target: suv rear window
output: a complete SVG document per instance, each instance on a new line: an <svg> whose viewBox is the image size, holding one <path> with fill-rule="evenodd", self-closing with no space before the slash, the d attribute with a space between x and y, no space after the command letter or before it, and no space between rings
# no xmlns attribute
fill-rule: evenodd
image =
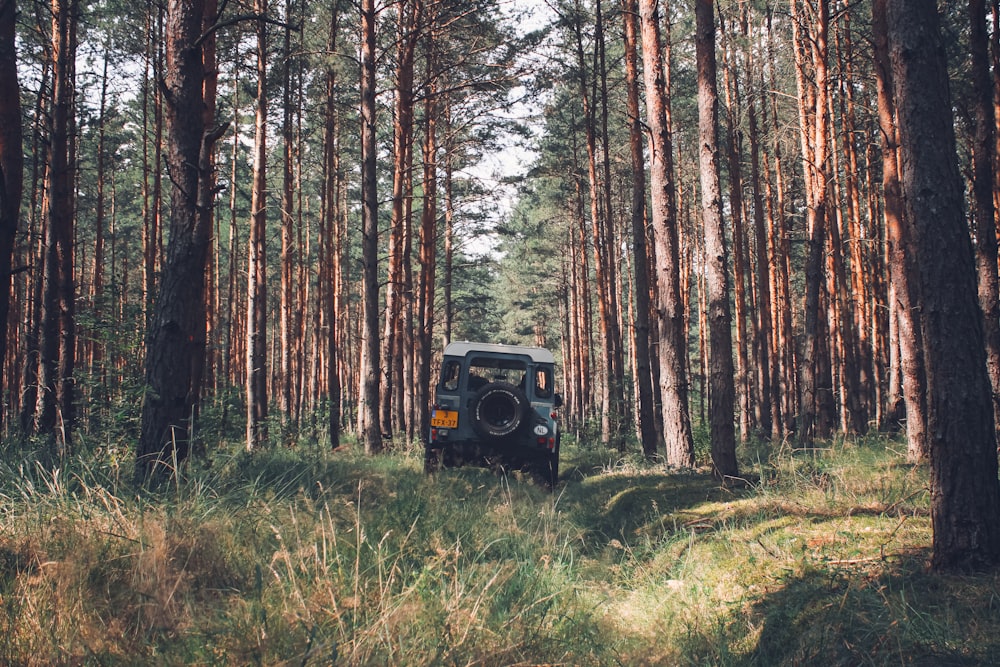
<svg viewBox="0 0 1000 667"><path fill-rule="evenodd" d="M469 371L468 389L473 390L492 382L502 382L523 388L527 369L525 362L517 359L502 359L486 357L474 357L470 360Z"/></svg>

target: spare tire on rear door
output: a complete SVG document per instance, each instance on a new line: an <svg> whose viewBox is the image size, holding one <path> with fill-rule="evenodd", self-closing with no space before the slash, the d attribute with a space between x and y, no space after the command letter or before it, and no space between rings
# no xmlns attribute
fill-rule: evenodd
<svg viewBox="0 0 1000 667"><path fill-rule="evenodd" d="M529 422L530 404L524 392L519 388L510 384L497 382L488 384L477 391L472 400L470 408L471 425L476 434L485 440L501 440L515 434Z"/></svg>

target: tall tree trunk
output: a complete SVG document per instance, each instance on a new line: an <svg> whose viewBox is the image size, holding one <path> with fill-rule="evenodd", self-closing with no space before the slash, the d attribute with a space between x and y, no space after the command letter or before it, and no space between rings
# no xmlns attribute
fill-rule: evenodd
<svg viewBox="0 0 1000 667"><path fill-rule="evenodd" d="M216 193L215 148L216 142L226 129L225 125L212 129L215 121L218 81L218 72L215 25L218 20L218 0L205 0L202 24L201 46L204 77L202 88L204 129L206 134L201 146L199 162L198 224L210 237L215 226L214 209ZM205 296L202 302L205 308L205 326L199 328L194 345L194 357L192 361L192 419L197 420L201 404L202 390L206 383L206 374L210 377L215 372L208 351L208 342L213 336L217 315L212 305L211 295L213 291L211 269L214 261L206 261ZM195 455L204 455L204 443L196 443Z"/></svg>
<svg viewBox="0 0 1000 667"><path fill-rule="evenodd" d="M59 454L67 454L72 445L74 338L73 221L72 172L69 129L73 110L73 39L75 0L52 0L52 34L53 84L48 173L48 214L45 232L45 249L42 266L42 289L38 384L39 388L34 425L36 432L55 437Z"/></svg>
<svg viewBox="0 0 1000 667"><path fill-rule="evenodd" d="M975 235L979 298L983 316L988 371L992 390L995 426L1000 427L1000 289L998 285L998 250L994 203L996 128L993 104L993 92L990 68L985 0L969 0L971 66L973 78L972 104L975 123L975 132L973 153L972 222Z"/></svg>
<svg viewBox="0 0 1000 667"><path fill-rule="evenodd" d="M326 73L326 96L324 142L324 164L325 182L323 192L323 239L326 261L320 263L321 288L318 293L325 295L324 308L326 314L327 340L327 394L329 405L328 431L330 448L335 449L340 446L341 418L340 402L342 389L340 379L340 352L338 324L340 320L339 280L340 268L340 249L337 241L339 176L338 145L338 116L336 67L329 66ZM338 3L333 4L327 45L330 53L336 53L340 16Z"/></svg>
<svg viewBox="0 0 1000 667"><path fill-rule="evenodd" d="M832 380L829 375L829 344L821 315L823 287L826 281L824 257L827 235L829 208L828 187L830 171L828 150L829 140L827 45L829 18L829 0L806 1L806 8L811 16L801 16L800 0L792 0L793 20L797 35L795 48L801 125L801 137L808 206L808 234L805 272L806 288L804 321L805 335L801 385L802 397L800 438L808 444L818 437L827 437L832 431L834 418ZM813 82L807 81L806 68L811 66L815 73ZM810 29L807 35L801 34L807 25Z"/></svg>
<svg viewBox="0 0 1000 667"><path fill-rule="evenodd" d="M689 467L694 465L693 437L688 409L687 344L686 319L681 296L679 238L673 175L672 141L667 102L669 98L669 83L665 69L657 0L639 0L646 99L647 120L650 130L650 151L651 215L656 251L656 279L659 293L655 309L660 347L659 354L664 436L667 462L674 466Z"/></svg>
<svg viewBox="0 0 1000 667"><path fill-rule="evenodd" d="M404 370L404 326L410 327L409 321L404 321L405 282L404 269L406 259L404 246L411 232L407 227L412 221L412 192L407 186L412 183L413 154L414 66L419 2L412 0L399 0L397 14L397 53L393 135L393 177L392 210L388 247L388 277L386 289L386 314L383 333L381 354L389 366L386 370L381 391L379 415L382 433L393 434L394 427L403 428Z"/></svg>
<svg viewBox="0 0 1000 667"><path fill-rule="evenodd" d="M376 25L377 17L374 0L361 0L361 141L362 246L361 250L362 274L363 327L361 334L361 366L362 390L359 405L359 423L366 452L374 455L382 450L382 437L378 419L380 359L379 339L378 224L376 120Z"/></svg>
<svg viewBox="0 0 1000 667"><path fill-rule="evenodd" d="M736 126L741 104L738 75L729 73L734 67L725 67L725 82L727 114L730 209L732 215L733 263L736 351L736 387L738 403L739 432L741 441L748 441L753 428L759 428L764 417L762 402L759 397L762 388L752 382L754 361L751 357L750 349L754 342L747 330L748 310L748 296L752 299L755 294L755 289L749 277L750 269L748 238L745 222L744 186L742 172L742 140ZM728 49L724 46L723 53L727 59Z"/></svg>
<svg viewBox="0 0 1000 667"><path fill-rule="evenodd" d="M722 208L718 150L718 105L713 0L697 0L695 8L699 122L699 153L703 223L705 238L705 265L707 306L710 343L709 356L711 448L714 474L723 479L736 477L739 471L736 456L734 413L735 392L731 338L732 322L729 297L728 252L726 245Z"/></svg>
<svg viewBox="0 0 1000 667"><path fill-rule="evenodd" d="M437 137L438 95L435 80L437 73L436 35L433 27L429 27L425 34L426 54L426 71L428 86L425 102L425 117L423 159L424 168L423 189L424 200L421 221L419 252L420 275L416 317L419 324L416 345L418 352L415 356L416 378L413 402L416 432L409 434L411 439L427 437L430 431L428 406L431 380L431 361L435 315L435 281L437 250ZM436 19L432 10L429 25Z"/></svg>
<svg viewBox="0 0 1000 667"><path fill-rule="evenodd" d="M616 293L610 258L612 252L605 229L610 225L608 218L610 211L601 212L602 192L597 165L597 110L593 100L596 95L597 80L588 81L582 31L582 10L578 1L574 13L574 30L580 92L583 108L586 139L590 214L599 315L603 348L599 357L602 365L599 374L604 380L601 386L601 438L606 445L618 447L622 444L618 436L622 417L621 412L623 402L621 356L616 350L616 344L620 350L621 335L617 323Z"/></svg>
<svg viewBox="0 0 1000 667"><path fill-rule="evenodd" d="M779 90L775 68L769 68L769 103L762 106L763 111L770 109L770 125L772 137L774 183L768 195L771 245L774 257L772 282L774 289L776 304L774 347L780 360L782 433L794 433L800 408L799 373L799 359L794 341L790 277L791 271L791 216L786 214L786 181L781 138L781 122L778 110ZM777 56L773 12L768 12L766 21L768 37L767 45L769 61L774 62ZM770 188L772 181L769 177L764 183Z"/></svg>
<svg viewBox="0 0 1000 667"><path fill-rule="evenodd" d="M15 32L17 10L15 0L0 0L0 89L8 91L0 100L0 428L4 423L6 412L5 387L3 371L7 358L8 323L12 277L12 263L15 237L17 231L23 183L22 125L19 86L16 67Z"/></svg>
<svg viewBox="0 0 1000 667"><path fill-rule="evenodd" d="M621 290L618 267L620 263L617 258L612 197L611 155L608 125L608 71L606 61L606 43L604 14L601 0L595 2L596 19L595 34L598 59L596 73L599 78L601 110L600 117L601 129L603 185L602 189L604 214L600 229L604 260L606 280L603 292L607 302L607 316L609 320L606 328L607 345L609 357L609 376L607 380L610 403L608 442L623 451L625 447L624 420L628 408L625 398L625 370L619 294Z"/></svg>
<svg viewBox="0 0 1000 667"><path fill-rule="evenodd" d="M889 44L902 153L905 224L911 233L909 251L913 254L920 293L919 310L927 384L933 538L932 567L938 571L965 571L995 566L1000 560L1000 492L990 383L986 368L981 315L978 302L973 250L963 214L963 188L957 162L947 66L940 30L937 3L933 0L888 0L887 11Z"/></svg>
<svg viewBox="0 0 1000 667"><path fill-rule="evenodd" d="M265 444L267 436L266 422L268 402L267 391L267 317L266 226L267 184L266 173L267 151L267 30L267 0L255 0L255 11L258 15L257 26L257 103L251 201L251 217L248 256L247 345L246 353L247 365L246 389L247 427L246 449L251 452Z"/></svg>
<svg viewBox="0 0 1000 667"><path fill-rule="evenodd" d="M293 60L291 44L292 18L292 0L285 0L284 14L285 18L283 49L285 64L282 75L282 128L283 150L282 173L280 307L280 369L278 393L280 419L285 427L291 422L292 430L297 427L293 419L293 393L295 370L293 366L294 339L296 334L293 328L293 314L296 310L295 297L295 272L297 257L294 210L295 206L294 191L294 133L292 99L292 78Z"/></svg>
<svg viewBox="0 0 1000 667"><path fill-rule="evenodd" d="M452 296L454 268L454 226L455 214L454 191L454 176L455 168L453 159L455 136L451 115L451 96L443 95L442 119L444 123L444 171L445 225L443 247L444 245L443 291L442 348L451 343L453 324L453 311Z"/></svg>
<svg viewBox="0 0 1000 667"><path fill-rule="evenodd" d="M899 174L899 146L891 65L889 61L889 49L886 10L886 0L875 0L873 4L873 28L876 82L883 162L882 166L888 265L892 299L890 306L896 326L902 394L905 408L908 460L917 462L925 458L928 452L927 431L927 408L925 387L922 333L915 314L919 299L918 284L914 278L916 270L912 265L914 258L907 252L910 245L908 234L909 225L904 224L903 196Z"/></svg>
<svg viewBox="0 0 1000 667"><path fill-rule="evenodd" d="M655 423L654 400L650 354L650 317L651 313L646 215L646 179L642 122L639 105L638 66L637 42L638 38L638 10L636 0L622 0L625 41L625 64L632 178L632 197L630 210L634 272L635 311L633 341L637 390L637 406L640 441L646 458L653 459L657 452L658 435Z"/></svg>
<svg viewBox="0 0 1000 667"><path fill-rule="evenodd" d="M166 68L163 81L167 128L170 138L167 157L172 183L170 207L171 232L162 278L147 337L145 368L146 390L143 406L140 442L136 452L135 480L139 484L168 475L175 463L187 457L192 424L191 419L197 388L193 384L192 367L199 352L197 342L205 329L204 282L211 230L204 227L198 212L201 204L198 200L203 142L215 139L205 133L203 110L203 91L204 71L201 50L195 47L201 33L204 5L203 0L184 0L168 4L165 30Z"/></svg>

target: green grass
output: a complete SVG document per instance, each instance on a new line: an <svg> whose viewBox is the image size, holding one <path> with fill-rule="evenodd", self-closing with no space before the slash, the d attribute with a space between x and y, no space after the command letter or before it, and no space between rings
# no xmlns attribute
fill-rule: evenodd
<svg viewBox="0 0 1000 667"><path fill-rule="evenodd" d="M332 453L306 447L248 454L220 447L207 465L198 464L153 496L130 488L127 452L108 449L46 468L24 451L4 450L0 476L0 664L329 665L962 665L987 664L1000 654L1000 581L996 574L952 578L927 574L930 534L926 470L908 465L897 441L838 441L808 452L758 445L742 453L745 488L723 488L705 472L677 472L603 450L564 443L561 485L552 494L520 474L505 476L477 468L449 469L427 478L418 453L403 451L369 459L350 447Z"/></svg>

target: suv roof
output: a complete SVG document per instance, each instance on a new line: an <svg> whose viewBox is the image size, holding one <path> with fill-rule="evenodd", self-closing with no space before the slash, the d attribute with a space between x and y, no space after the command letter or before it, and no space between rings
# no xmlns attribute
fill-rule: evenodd
<svg viewBox="0 0 1000 667"><path fill-rule="evenodd" d="M546 348L510 345L461 341L449 343L444 350L444 355L463 357L470 352L480 352L524 355L530 357L533 362L540 363L555 363L554 355Z"/></svg>

